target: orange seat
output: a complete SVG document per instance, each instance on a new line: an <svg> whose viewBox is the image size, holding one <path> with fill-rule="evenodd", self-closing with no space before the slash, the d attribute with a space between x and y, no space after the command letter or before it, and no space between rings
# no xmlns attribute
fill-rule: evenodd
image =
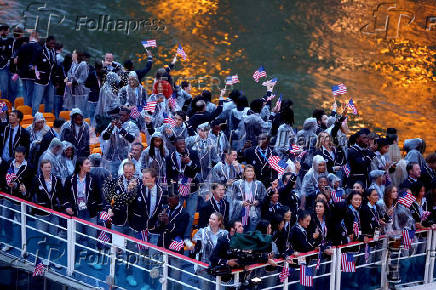
<svg viewBox="0 0 436 290"><path fill-rule="evenodd" d="M21 123L22 125L27 124L32 124L33 122L33 117L30 115L25 115L24 114L23 119Z"/></svg>
<svg viewBox="0 0 436 290"><path fill-rule="evenodd" d="M28 123L30 124L21 124L21 127L25 128L25 129L32 125L32 123Z"/></svg>
<svg viewBox="0 0 436 290"><path fill-rule="evenodd" d="M0 99L0 102L4 102L8 107L9 112L10 111L12 110L12 106L9 100L7 99Z"/></svg>
<svg viewBox="0 0 436 290"><path fill-rule="evenodd" d="M194 214L194 219L192 224L194 225L198 225L199 215L198 211L197 213L196 211Z"/></svg>
<svg viewBox="0 0 436 290"><path fill-rule="evenodd" d="M62 118L68 121L69 119L70 121L70 115L71 111L60 111L59 116L59 118Z"/></svg>
<svg viewBox="0 0 436 290"><path fill-rule="evenodd" d="M194 229L193 231L192 229L191 238L192 240L193 238L198 231L198 229Z"/></svg>
<svg viewBox="0 0 436 290"><path fill-rule="evenodd" d="M45 105L44 104L40 104L39 106L39 110L38 111L42 113L45 112Z"/></svg>
<svg viewBox="0 0 436 290"><path fill-rule="evenodd" d="M16 108L16 110L20 111L24 114L22 115L32 115L32 108L29 106L25 105L21 105Z"/></svg>
<svg viewBox="0 0 436 290"><path fill-rule="evenodd" d="M90 126L90 118L85 118L84 121L88 123Z"/></svg>
<svg viewBox="0 0 436 290"><path fill-rule="evenodd" d="M101 153L101 148L99 147L97 147L92 150L92 154L100 153L101 155L102 151Z"/></svg>
<svg viewBox="0 0 436 290"><path fill-rule="evenodd" d="M45 117L46 122L54 122L55 118L54 114L50 112L46 112L48 113L43 113L44 119Z"/></svg>
<svg viewBox="0 0 436 290"><path fill-rule="evenodd" d="M53 128L54 122L46 122L47 125L51 128Z"/></svg>
<svg viewBox="0 0 436 290"><path fill-rule="evenodd" d="M14 107L16 108L22 105L24 105L24 98L22 97L17 97L14 101Z"/></svg>

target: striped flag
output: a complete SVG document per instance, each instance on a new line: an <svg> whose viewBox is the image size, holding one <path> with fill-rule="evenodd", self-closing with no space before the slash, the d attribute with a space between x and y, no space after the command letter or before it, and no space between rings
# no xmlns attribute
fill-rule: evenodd
<svg viewBox="0 0 436 290"><path fill-rule="evenodd" d="M140 232L140 240L146 242L148 241L148 232L147 230L143 230L141 231ZM143 244L139 243L137 244L138 250L142 250L146 248Z"/></svg>
<svg viewBox="0 0 436 290"><path fill-rule="evenodd" d="M232 82L233 84L238 83L239 83L239 79L237 74L235 75L233 75L232 78Z"/></svg>
<svg viewBox="0 0 436 290"><path fill-rule="evenodd" d="M302 149L300 146L293 144L291 145L289 150L291 154L295 155L300 152L303 151L303 147Z"/></svg>
<svg viewBox="0 0 436 290"><path fill-rule="evenodd" d="M11 167L10 167L7 172L6 177L6 181L8 185L14 181L17 177L15 173L13 168Z"/></svg>
<svg viewBox="0 0 436 290"><path fill-rule="evenodd" d="M347 105L348 108L352 110L353 114L356 115L358 114L357 108L354 104L353 100L351 99L350 99Z"/></svg>
<svg viewBox="0 0 436 290"><path fill-rule="evenodd" d="M424 222L425 219L426 221L429 216L430 216L431 212L427 211L423 211L421 218Z"/></svg>
<svg viewBox="0 0 436 290"><path fill-rule="evenodd" d="M164 113L163 116L164 118L163 123L165 124L169 124L171 128L173 128L177 125L176 124L175 120L170 117L167 113Z"/></svg>
<svg viewBox="0 0 436 290"><path fill-rule="evenodd" d="M285 262L285 265L284 265L282 270L279 275L280 282L283 283L288 276L289 278L289 274L290 275L288 266Z"/></svg>
<svg viewBox="0 0 436 290"><path fill-rule="evenodd" d="M108 243L110 241L110 237L107 232L103 231L101 231L98 237L98 241L99 241L104 244L104 243Z"/></svg>
<svg viewBox="0 0 436 290"><path fill-rule="evenodd" d="M348 164L346 164L342 166L342 168L346 176L346 177L350 177L349 176L351 172L351 170Z"/></svg>
<svg viewBox="0 0 436 290"><path fill-rule="evenodd" d="M279 99L277 101L276 105L278 110L280 111L281 107L282 98L282 94L280 94Z"/></svg>
<svg viewBox="0 0 436 290"><path fill-rule="evenodd" d="M242 225L244 226L248 225L249 216L250 208L249 206L245 206L247 207L243 207L242 212Z"/></svg>
<svg viewBox="0 0 436 290"><path fill-rule="evenodd" d="M169 249L175 251L179 252L184 246L184 242L182 241L180 237L176 237L175 240L173 240L169 246Z"/></svg>
<svg viewBox="0 0 436 290"><path fill-rule="evenodd" d="M335 86L332 86L332 92L334 96L339 95L345 94L347 93L347 89L346 86L342 83L339 84Z"/></svg>
<svg viewBox="0 0 436 290"><path fill-rule="evenodd" d="M321 262L322 254L324 250L322 244L321 246L318 253L317 263L315 267L315 270L318 270Z"/></svg>
<svg viewBox="0 0 436 290"><path fill-rule="evenodd" d="M368 243L366 244L365 245L365 252L364 259L365 257L365 262L368 263L371 250L371 248Z"/></svg>
<svg viewBox="0 0 436 290"><path fill-rule="evenodd" d="M226 77L226 79L225 84L228 85L232 85L233 83L232 77L230 76Z"/></svg>
<svg viewBox="0 0 436 290"><path fill-rule="evenodd" d="M269 101L275 98L277 96L275 94L271 94L268 98L267 96L267 101Z"/></svg>
<svg viewBox="0 0 436 290"><path fill-rule="evenodd" d="M130 111L130 117L134 119L136 119L141 116L141 112L143 109L143 107L141 106L134 106Z"/></svg>
<svg viewBox="0 0 436 290"><path fill-rule="evenodd" d="M270 156L268 159L268 164L269 162L270 166L280 174L284 174L285 171L288 165L285 161L280 159L280 157L276 156Z"/></svg>
<svg viewBox="0 0 436 290"><path fill-rule="evenodd" d="M101 221L102 220L104 222L108 221L106 220L111 220L111 218L108 212L102 211L104 212L101 212L99 217Z"/></svg>
<svg viewBox="0 0 436 290"><path fill-rule="evenodd" d="M355 272L356 270L354 258L354 255L351 253L342 253L341 256L341 264L342 272Z"/></svg>
<svg viewBox="0 0 436 290"><path fill-rule="evenodd" d="M265 70L263 66L260 66L260 68L254 72L253 77L256 82L259 82L259 79L262 77L266 77L267 75Z"/></svg>
<svg viewBox="0 0 436 290"><path fill-rule="evenodd" d="M414 197L411 193L407 192L403 192L399 197L398 199L398 203L403 204L405 207L410 208L411 204L416 201L416 197Z"/></svg>
<svg viewBox="0 0 436 290"><path fill-rule="evenodd" d="M157 105L157 101L149 101L151 102L147 102L143 109L146 111L154 113L152 112L154 112Z"/></svg>
<svg viewBox="0 0 436 290"><path fill-rule="evenodd" d="M170 107L171 108L175 109L176 103L176 97L173 95L169 98L168 103Z"/></svg>
<svg viewBox="0 0 436 290"><path fill-rule="evenodd" d="M156 40L148 40L146 41L141 41L141 45L142 44L144 48L153 47L157 47L157 45Z"/></svg>
<svg viewBox="0 0 436 290"><path fill-rule="evenodd" d="M303 264L301 265L300 266L300 283L302 286L309 287L313 287L313 269L308 267L304 264Z"/></svg>
<svg viewBox="0 0 436 290"><path fill-rule="evenodd" d="M178 191L181 196L188 196L190 193L190 187L192 179L193 178L188 178L184 176L179 180Z"/></svg>
<svg viewBox="0 0 436 290"><path fill-rule="evenodd" d="M46 269L46 267L43 262L40 262L36 264L33 272L32 277L43 276L44 276Z"/></svg>
<svg viewBox="0 0 436 290"><path fill-rule="evenodd" d="M8 107L6 103L2 102L0 102L0 111L4 112L7 111L8 111Z"/></svg>
<svg viewBox="0 0 436 290"><path fill-rule="evenodd" d="M297 157L301 159L302 157L303 159L304 155L308 152L306 151L302 151Z"/></svg>
<svg viewBox="0 0 436 290"><path fill-rule="evenodd" d="M415 231L414 230L410 230L404 229L402 231L403 244L405 249L410 249L411 245L415 235Z"/></svg>
<svg viewBox="0 0 436 290"><path fill-rule="evenodd" d="M278 80L277 78L273 78L273 79L266 81L262 83L262 86L274 85L276 84Z"/></svg>
<svg viewBox="0 0 436 290"><path fill-rule="evenodd" d="M334 203L335 201L335 203L343 201L343 190L333 190L331 193L331 197Z"/></svg>
<svg viewBox="0 0 436 290"><path fill-rule="evenodd" d="M359 237L359 226L358 222L354 221L353 224L353 232L356 237Z"/></svg>
<svg viewBox="0 0 436 290"><path fill-rule="evenodd" d="M186 60L187 56L181 45L180 43L177 49L177 54L181 56L184 59L182 60Z"/></svg>

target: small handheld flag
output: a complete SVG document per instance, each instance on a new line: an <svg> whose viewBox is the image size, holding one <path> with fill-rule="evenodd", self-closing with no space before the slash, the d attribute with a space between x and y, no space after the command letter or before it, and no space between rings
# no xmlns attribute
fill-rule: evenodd
<svg viewBox="0 0 436 290"><path fill-rule="evenodd" d="M276 156L271 156L268 158L268 162L272 168L278 172L280 174L284 174L285 171L288 166L288 165L285 161L280 159L280 157Z"/></svg>
<svg viewBox="0 0 436 290"><path fill-rule="evenodd" d="M141 112L143 109L143 107L141 106L134 106L130 111L130 117L134 119L136 119L141 116Z"/></svg>
<svg viewBox="0 0 436 290"><path fill-rule="evenodd" d="M169 124L170 127L173 128L176 126L176 123L174 119L170 117L167 113L164 113L163 116L164 118L163 123L165 124Z"/></svg>
<svg viewBox="0 0 436 290"><path fill-rule="evenodd" d="M355 266L354 255L351 253L342 253L341 256L341 266L342 272L355 272L356 270Z"/></svg>
<svg viewBox="0 0 436 290"><path fill-rule="evenodd" d="M13 168L9 168L6 175L6 181L8 185L14 181L17 177L15 173L14 172Z"/></svg>
<svg viewBox="0 0 436 290"><path fill-rule="evenodd" d="M351 172L351 170L348 164L344 164L346 165L342 166L342 168L346 176L346 177L350 177L349 176Z"/></svg>
<svg viewBox="0 0 436 290"><path fill-rule="evenodd" d="M253 77L256 82L259 82L259 79L262 77L266 77L267 75L265 70L263 66L260 66L260 68L254 72Z"/></svg>
<svg viewBox="0 0 436 290"><path fill-rule="evenodd" d="M371 250L371 248L368 243L365 246L365 253L364 258L365 256L365 262L368 263Z"/></svg>
<svg viewBox="0 0 436 290"><path fill-rule="evenodd" d="M274 85L276 84L278 80L277 78L273 78L273 79L266 81L262 83L262 86Z"/></svg>
<svg viewBox="0 0 436 290"><path fill-rule="evenodd" d="M342 83L339 84L335 86L332 86L332 92L334 96L339 95L345 94L347 93L347 89L346 86Z"/></svg>
<svg viewBox="0 0 436 290"><path fill-rule="evenodd" d="M335 203L343 201L343 192L344 194L343 190L334 190L331 192L331 196L334 203L335 201Z"/></svg>
<svg viewBox="0 0 436 290"><path fill-rule="evenodd" d="M352 99L350 99L347 105L347 107L351 109L354 115L357 115L358 113L356 106L355 107L354 103Z"/></svg>
<svg viewBox="0 0 436 290"><path fill-rule="evenodd" d="M152 112L154 112L157 105L157 101L149 101L151 102L147 102L143 109L146 111L154 113Z"/></svg>
<svg viewBox="0 0 436 290"><path fill-rule="evenodd" d="M103 243L108 243L110 240L110 236L105 231L101 231L98 237L98 240L99 242L105 244Z"/></svg>
<svg viewBox="0 0 436 290"><path fill-rule="evenodd" d="M248 206L244 207L243 206L242 213L242 225L244 226L248 225L249 215L250 207Z"/></svg>
<svg viewBox="0 0 436 290"><path fill-rule="evenodd" d="M290 273L289 275L289 269L287 264L285 262L285 265L284 265L282 270L279 275L280 282L283 283L287 277L289 277Z"/></svg>
<svg viewBox="0 0 436 290"><path fill-rule="evenodd" d="M7 111L8 111L8 107L6 103L2 102L0 102L0 111L4 112Z"/></svg>
<svg viewBox="0 0 436 290"><path fill-rule="evenodd" d="M313 269L308 267L304 264L303 264L301 265L300 266L300 283L302 286L309 287L313 287Z"/></svg>
<svg viewBox="0 0 436 290"><path fill-rule="evenodd" d="M239 83L239 79L237 74L235 75L233 75L232 78L232 82L233 84L238 83Z"/></svg>
<svg viewBox="0 0 436 290"><path fill-rule="evenodd" d="M105 222L108 220L111 220L110 216L108 212L102 211L104 212L101 212L99 217L100 219L101 220Z"/></svg>
<svg viewBox="0 0 436 290"><path fill-rule="evenodd" d="M140 233L140 240L146 242L148 241L148 231L146 230L142 230ZM137 244L138 250L141 250L146 248L143 244L139 243Z"/></svg>
<svg viewBox="0 0 436 290"><path fill-rule="evenodd" d="M280 111L281 107L282 98L282 94L280 94L279 99L277 101L276 105L278 110Z"/></svg>
<svg viewBox="0 0 436 290"><path fill-rule="evenodd" d="M416 197L415 197L410 193L406 191L401 194L400 195L398 199L398 203L402 204L403 205L408 208L416 201Z"/></svg>
<svg viewBox="0 0 436 290"><path fill-rule="evenodd" d="M187 58L187 56L184 50L181 45L180 43L177 49L177 54L181 56L183 59L184 60L188 59Z"/></svg>
<svg viewBox="0 0 436 290"><path fill-rule="evenodd" d="M188 178L184 176L179 181L178 190L181 196L188 196L190 193L190 187L192 179L193 178Z"/></svg>
<svg viewBox="0 0 436 290"><path fill-rule="evenodd" d="M291 145L289 150L291 154L295 155L298 154L298 153L303 151L303 149L297 145L293 144Z"/></svg>
<svg viewBox="0 0 436 290"><path fill-rule="evenodd" d="M153 47L157 47L157 45L156 40L148 40L146 41L141 41L141 45L142 44L144 48Z"/></svg>
<svg viewBox="0 0 436 290"><path fill-rule="evenodd" d="M414 230L410 230L404 229L402 231L403 244L405 249L410 249L411 245L415 235L415 231Z"/></svg>
<svg viewBox="0 0 436 290"><path fill-rule="evenodd" d="M228 85L232 85L233 83L232 77L231 76L227 76L229 77L226 77L226 83L224 84Z"/></svg>
<svg viewBox="0 0 436 290"><path fill-rule="evenodd" d="M173 240L169 246L169 249L175 251L179 252L184 246L184 242L182 241L180 237L176 237L175 240Z"/></svg>
<svg viewBox="0 0 436 290"><path fill-rule="evenodd" d="M354 221L353 224L353 232L356 237L359 237L359 226L358 222Z"/></svg>
<svg viewBox="0 0 436 290"><path fill-rule="evenodd" d="M40 262L36 264L33 272L32 277L44 276L46 269L46 264L45 266L43 262L42 262Z"/></svg>

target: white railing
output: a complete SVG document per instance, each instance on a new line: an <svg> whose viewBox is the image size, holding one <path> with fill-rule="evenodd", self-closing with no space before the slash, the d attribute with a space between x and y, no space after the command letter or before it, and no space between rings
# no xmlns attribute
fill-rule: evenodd
<svg viewBox="0 0 436 290"><path fill-rule="evenodd" d="M228 283L221 283L221 277L213 277L203 274L208 265L204 263L142 241L84 220L41 207L35 204L1 192L0 211L0 223L10 222L13 234L7 242L7 236L1 238L0 242L12 248L7 254L25 259L29 263L34 263L38 258L50 260L49 271L90 286L108 289L115 285L120 288L135 288L131 283L126 287L122 280L130 276L142 279L138 285L153 284L152 288L168 289L171 284L175 284L178 288L203 289L222 289L240 284L243 272L249 271L262 279L263 289L287 289L299 283L299 267L282 260L276 260L280 267L271 273L265 271L266 264L254 264L243 270L234 270L232 280ZM341 253L363 247L364 243L357 242L333 248L331 257L324 255L318 271L314 271L314 287L321 288L340 289L347 286L348 281L341 272ZM421 263L424 271L414 277L423 277L402 284L429 283L434 281L434 269L436 249L436 230L426 229L417 232L418 239L413 243L411 253L398 259L407 262L415 258L425 259L425 263ZM365 252L361 250L355 254L356 272L374 269L380 272L379 279L372 287L385 289L387 285L388 247L389 239L382 237L377 241L369 241L377 247L371 251L369 262L364 261ZM300 263L304 263L313 269L317 263L317 251L292 256ZM285 262L291 270L291 274L283 283L279 282L279 275ZM103 231L112 237L110 242L102 242L97 239L99 231ZM44 243L51 243L55 243L54 247L44 247ZM13 206L3 204L6 200L13 202ZM36 210L44 212L49 216L41 216ZM138 250L137 244L142 245L146 250ZM51 256L54 248L58 257ZM91 235L85 233L92 231Z"/></svg>

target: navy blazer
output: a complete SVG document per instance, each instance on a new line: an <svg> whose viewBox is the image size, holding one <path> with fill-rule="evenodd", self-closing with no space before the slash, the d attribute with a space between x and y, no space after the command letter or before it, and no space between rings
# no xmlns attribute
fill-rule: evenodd
<svg viewBox="0 0 436 290"><path fill-rule="evenodd" d="M168 249L171 243L176 237L180 237L183 241L185 231L189 221L189 215L180 204L179 206L174 209L172 215L169 215L169 223L166 225L162 225L160 230L161 234L158 242L158 246L162 246ZM167 213L169 214L170 210L168 209ZM183 248L182 248L180 252L183 252Z"/></svg>
<svg viewBox="0 0 436 290"><path fill-rule="evenodd" d="M9 148L9 155L12 160L14 156L14 151L18 146L22 146L26 148L26 156L28 156L30 145L30 136L29 132L25 129L19 125L18 129L17 133L16 133L13 141L12 148ZM5 144L11 132L11 128L10 124L3 124L0 128L0 154L2 154Z"/></svg>
<svg viewBox="0 0 436 290"><path fill-rule="evenodd" d="M46 185L42 174L38 176L33 179L33 188L32 190L34 202L40 206L54 210L59 211L65 206L67 202L63 193L63 187L61 181L57 176L51 175L52 183L52 187L49 192ZM48 215L48 213L40 210L36 210L36 213L40 215Z"/></svg>
<svg viewBox="0 0 436 290"><path fill-rule="evenodd" d="M85 192L87 201L86 205L89 211L91 218L95 217L102 208L102 202L101 195L97 186L96 180L88 173L85 178ZM78 212L77 193L77 174L73 174L67 178L65 182L65 186L66 194L68 198L68 203L64 206L67 208L72 208L76 216Z"/></svg>

